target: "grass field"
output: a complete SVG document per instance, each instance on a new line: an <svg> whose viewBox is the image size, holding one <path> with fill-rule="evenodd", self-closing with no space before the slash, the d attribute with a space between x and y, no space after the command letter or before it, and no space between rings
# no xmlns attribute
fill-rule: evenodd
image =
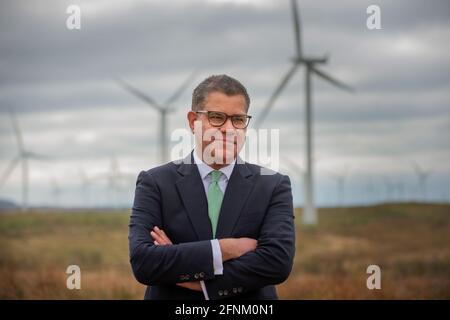
<svg viewBox="0 0 450 320"><path fill-rule="evenodd" d="M277 287L280 299L450 299L450 205L428 204L387 204L385 205L319 210L319 226L313 227L297 226L297 250L294 267L289 279ZM133 278L128 259L128 226L129 212L112 213L104 212L51 212L33 211L29 213L0 214L0 299L142 299L145 288ZM81 290L67 290L66 285L66 267L72 263L81 267ZM366 286L366 267L372 263L381 267L381 290L368 290ZM300 222L301 210L297 210L296 223Z"/></svg>

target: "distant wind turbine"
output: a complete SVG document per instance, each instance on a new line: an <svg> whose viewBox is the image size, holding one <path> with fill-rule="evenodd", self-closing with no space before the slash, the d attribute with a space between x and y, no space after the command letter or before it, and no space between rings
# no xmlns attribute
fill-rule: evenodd
<svg viewBox="0 0 450 320"><path fill-rule="evenodd" d="M318 219L314 201L313 169L312 156L313 158L312 139L313 132L312 127L312 85L311 78L313 74L323 79L340 88L351 92L355 90L340 81L339 81L317 68L316 65L327 63L328 57L308 57L303 55L302 48L300 21L296 0L291 0L294 27L296 55L293 59L291 67L285 75L268 101L263 110L260 117L255 124L255 129L261 125L265 118L272 108L277 98L301 65L304 65L306 69L305 76L305 106L306 110L305 115L306 160L305 189L305 204L303 220L304 224L316 224Z"/></svg>
<svg viewBox="0 0 450 320"><path fill-rule="evenodd" d="M340 172L331 172L329 173L331 178L336 181L337 188L338 204L342 206L345 202L345 196L346 180L348 176L348 166L345 166L343 170Z"/></svg>
<svg viewBox="0 0 450 320"><path fill-rule="evenodd" d="M51 177L50 180L51 189L53 198L53 206L55 207L59 207L60 205L60 197L62 189L61 188L55 177Z"/></svg>
<svg viewBox="0 0 450 320"><path fill-rule="evenodd" d="M79 168L78 172L81 184L81 191L83 198L84 205L85 207L89 207L90 206L90 202L89 193L91 184L91 180L87 175L85 171L82 167L79 167Z"/></svg>
<svg viewBox="0 0 450 320"><path fill-rule="evenodd" d="M418 183L420 194L422 200L427 200L427 182L432 172L431 170L427 170L421 167L418 163L412 161L412 165L418 179Z"/></svg>
<svg viewBox="0 0 450 320"><path fill-rule="evenodd" d="M107 180L108 193L109 197L108 201L110 201L115 209L117 207L118 193L120 186L120 180L136 179L136 175L132 173L121 171L116 157L112 156L110 159L110 167L108 172L94 176L92 179L101 180Z"/></svg>
<svg viewBox="0 0 450 320"><path fill-rule="evenodd" d="M294 179L298 179L300 186L301 184L301 189L299 193L300 195L303 191L305 186L305 171L303 166L287 157L283 157L282 159L281 166L294 174Z"/></svg>
<svg viewBox="0 0 450 320"><path fill-rule="evenodd" d="M405 199L405 195L404 191L405 189L403 181L399 180L393 184L397 192L397 200L400 201L404 201Z"/></svg>
<svg viewBox="0 0 450 320"><path fill-rule="evenodd" d="M145 102L151 107L157 110L160 114L160 159L161 163L165 163L169 161L168 150L167 116L170 113L175 111L176 109L172 104L180 97L183 92L193 80L198 72L194 71L168 99L162 104L157 103L153 98L139 90L135 88L120 78L116 78L116 82L127 91L140 99Z"/></svg>
<svg viewBox="0 0 450 320"><path fill-rule="evenodd" d="M382 180L385 187L385 190L386 194L385 199L387 202L392 201L395 199L395 195L396 187L394 182L389 177L385 176L382 177L383 180Z"/></svg>
<svg viewBox="0 0 450 320"><path fill-rule="evenodd" d="M370 176L366 179L365 190L365 199L367 203L377 202L377 196L376 191L377 191L374 184L373 178L374 177Z"/></svg>
<svg viewBox="0 0 450 320"><path fill-rule="evenodd" d="M21 207L22 211L28 210L29 184L29 160L44 160L49 159L49 157L34 153L26 149L24 145L23 138L16 116L13 110L11 108L9 112L16 140L18 151L17 155L12 159L5 170L1 176L0 181L0 188L2 188L5 183L16 167L17 165L21 164L22 188L22 203Z"/></svg>

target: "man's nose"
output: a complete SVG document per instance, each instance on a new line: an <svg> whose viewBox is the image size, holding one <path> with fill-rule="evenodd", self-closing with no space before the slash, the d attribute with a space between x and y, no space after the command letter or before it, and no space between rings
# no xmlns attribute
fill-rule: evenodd
<svg viewBox="0 0 450 320"><path fill-rule="evenodd" d="M231 118L228 118L225 123L221 126L221 130L224 134L227 130L234 130L234 126L233 126Z"/></svg>

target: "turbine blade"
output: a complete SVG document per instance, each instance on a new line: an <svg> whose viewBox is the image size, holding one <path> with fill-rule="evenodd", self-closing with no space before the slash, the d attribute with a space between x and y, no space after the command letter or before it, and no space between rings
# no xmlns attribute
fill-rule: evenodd
<svg viewBox="0 0 450 320"><path fill-rule="evenodd" d="M425 174L425 170L415 161L411 161L411 164L413 168L417 175L418 174L420 176L424 174Z"/></svg>
<svg viewBox="0 0 450 320"><path fill-rule="evenodd" d="M0 188L2 188L2 187L7 180L10 175L15 168L19 162L19 157L15 157L9 164L6 169L3 173L0 180Z"/></svg>
<svg viewBox="0 0 450 320"><path fill-rule="evenodd" d="M17 145L20 152L23 152L24 148L23 140L19 125L17 119L17 118L13 110L11 108L10 110L10 115L12 123L16 138Z"/></svg>
<svg viewBox="0 0 450 320"><path fill-rule="evenodd" d="M277 98L280 94L291 78L293 76L299 65L298 64L294 64L285 75L271 96L268 102L265 106L259 117L255 122L255 128L258 128L262 123L273 106Z"/></svg>
<svg viewBox="0 0 450 320"><path fill-rule="evenodd" d="M297 58L301 58L302 56L301 36L301 32L300 27L301 26L300 21L300 17L298 11L297 1L295 0L291 0L292 10L293 16L294 32Z"/></svg>
<svg viewBox="0 0 450 320"><path fill-rule="evenodd" d="M283 159L286 163L287 161L288 166L295 170L295 171L300 172L303 174L305 170L303 167L290 159L286 157Z"/></svg>
<svg viewBox="0 0 450 320"><path fill-rule="evenodd" d="M24 157L28 159L43 160L50 160L54 158L50 156L37 153L29 151L24 151L22 155Z"/></svg>
<svg viewBox="0 0 450 320"><path fill-rule="evenodd" d="M120 86L133 95L144 101L152 107L160 111L162 110L162 109L155 100L148 95L143 93L143 92L133 87L126 82L122 79L118 78L115 78L115 80Z"/></svg>
<svg viewBox="0 0 450 320"><path fill-rule="evenodd" d="M194 70L190 75L180 86L173 94L173 95L169 97L166 101L164 105L166 108L170 108L173 103L180 97L183 92L189 85L193 80L198 73L198 70Z"/></svg>
<svg viewBox="0 0 450 320"><path fill-rule="evenodd" d="M350 92L354 92L355 90L351 87L340 81L321 71L314 67L311 68L314 73L325 80L331 83L340 88Z"/></svg>
<svg viewBox="0 0 450 320"><path fill-rule="evenodd" d="M289 175L294 174L294 173L291 168L282 162L280 162L280 166L279 171L280 173L287 174Z"/></svg>
<svg viewBox="0 0 450 320"><path fill-rule="evenodd" d="M415 161L411 161L413 168L416 173L419 177L421 179L427 179L430 174L432 173L429 169L425 169L416 162Z"/></svg>

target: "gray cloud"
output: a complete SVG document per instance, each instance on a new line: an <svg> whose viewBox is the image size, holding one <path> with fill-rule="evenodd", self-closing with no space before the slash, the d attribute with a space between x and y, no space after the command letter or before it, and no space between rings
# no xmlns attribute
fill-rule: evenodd
<svg viewBox="0 0 450 320"><path fill-rule="evenodd" d="M194 69L199 68L201 72L196 81L214 73L228 73L239 79L247 86L252 98L251 113L256 117L284 72L289 68L294 51L289 1L270 1L247 3L200 1L46 1L38 2L20 1L2 1L0 13L0 146L0 171L5 168L15 149L12 128L6 113L7 108L13 108L18 115L26 143L30 149L59 156L58 169L54 174L63 176L72 165L71 159L84 159L92 164L101 160L107 163L109 155L116 154L136 170L153 166L157 160L158 140L156 136L159 118L156 112L115 84L112 77L121 76L159 101L164 101ZM313 79L316 152L326 167L338 166L346 161L353 161L361 167L359 180L355 177L355 185L362 184L368 175L402 170L398 163L408 163L412 159L440 171L441 175L450 175L450 107L449 103L450 81L449 69L450 29L448 1L378 1L382 11L382 30L369 31L366 27L366 8L372 2L352 0L341 2L301 1L304 51L312 55L329 55L330 61L320 68L355 87L357 94L347 94L317 78ZM303 86L304 70L300 69L277 103L266 124L271 128L280 128L282 153L303 161ZM185 128L185 113L189 107L194 82L176 103L179 111L170 117L170 129ZM76 32L65 29L66 7L74 2L82 8L82 29ZM18 199L19 180L17 171L9 182L8 190L0 190L0 194ZM436 180L432 187L437 198L443 183ZM321 179L319 189L327 190L334 183ZM384 159L376 169L372 167L374 159ZM52 201L47 193L43 201ZM36 187L44 185L35 180ZM71 201L76 204L76 195Z"/></svg>

